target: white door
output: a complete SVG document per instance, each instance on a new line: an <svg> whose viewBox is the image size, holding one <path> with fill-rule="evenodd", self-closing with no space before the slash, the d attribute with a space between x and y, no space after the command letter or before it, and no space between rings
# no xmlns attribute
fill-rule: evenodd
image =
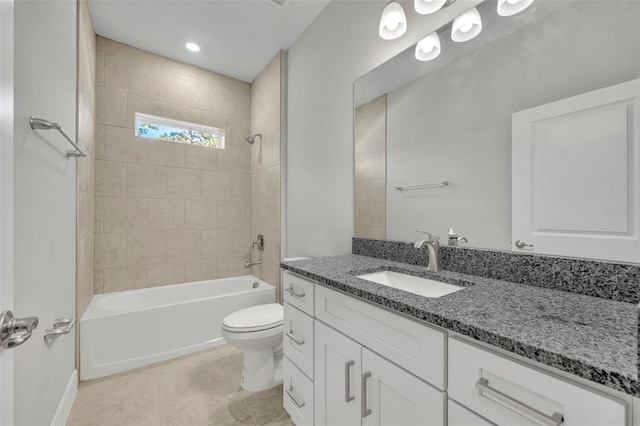
<svg viewBox="0 0 640 426"><path fill-rule="evenodd" d="M362 405L362 425L391 425L395 426L416 425L444 425L444 414L446 399L445 394L382 357L363 347L362 352L362 386L364 403Z"/></svg>
<svg viewBox="0 0 640 426"><path fill-rule="evenodd" d="M13 0L0 1L0 311L13 309L13 258L12 251L13 241L12 237L13 223L12 217L13 207L13 60ZM14 423L13 414L13 351L0 349L0 424L9 425Z"/></svg>
<svg viewBox="0 0 640 426"><path fill-rule="evenodd" d="M633 262L640 262L640 150L638 144L638 131L640 80L635 80L515 113L512 118L512 249L560 255Z"/></svg>
<svg viewBox="0 0 640 426"><path fill-rule="evenodd" d="M361 362L361 345L322 323L316 320L315 325L315 425L350 426L360 424L361 414L360 382Z"/></svg>

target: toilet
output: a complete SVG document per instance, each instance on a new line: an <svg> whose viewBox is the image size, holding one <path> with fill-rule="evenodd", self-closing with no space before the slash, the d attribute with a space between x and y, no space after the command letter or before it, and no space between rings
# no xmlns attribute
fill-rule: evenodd
<svg viewBox="0 0 640 426"><path fill-rule="evenodd" d="M242 389L253 391L260 391L272 388L282 383L283 337L283 306L278 303L272 303L246 308L235 312L223 318L222 331L222 336L227 343L244 351L244 357L241 384ZM308 259L303 257L285 258L284 261L290 261Z"/></svg>

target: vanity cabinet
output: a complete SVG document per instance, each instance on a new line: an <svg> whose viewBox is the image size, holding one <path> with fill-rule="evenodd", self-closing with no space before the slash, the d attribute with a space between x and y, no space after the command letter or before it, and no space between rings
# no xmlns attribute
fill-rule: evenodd
<svg viewBox="0 0 640 426"><path fill-rule="evenodd" d="M444 425L444 404L446 400L445 394L379 355L321 322L316 320L315 325L315 351L316 369L315 392L315 425Z"/></svg>

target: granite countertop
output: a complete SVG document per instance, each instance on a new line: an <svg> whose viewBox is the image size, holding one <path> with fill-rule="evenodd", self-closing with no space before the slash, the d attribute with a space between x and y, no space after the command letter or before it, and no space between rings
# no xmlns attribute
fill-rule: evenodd
<svg viewBox="0 0 640 426"><path fill-rule="evenodd" d="M462 274L448 271L430 272L424 267L357 255L337 256L281 263L282 268L370 302L464 335L631 395L640 396L640 383L638 379L638 314L636 305L556 290ZM438 298L428 298L360 279L354 275L382 270L392 270L468 287L463 290Z"/></svg>

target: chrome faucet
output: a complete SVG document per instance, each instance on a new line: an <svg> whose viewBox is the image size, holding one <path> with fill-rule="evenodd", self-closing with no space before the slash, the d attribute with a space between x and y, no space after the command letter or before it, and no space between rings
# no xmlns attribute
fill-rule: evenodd
<svg viewBox="0 0 640 426"><path fill-rule="evenodd" d="M433 272L438 272L441 270L440 261L440 248L439 237L435 236L428 232L422 230L418 230L415 232L423 233L427 235L429 239L418 240L414 245L415 248L419 249L423 247L423 245L427 244L429 255L429 260L427 270Z"/></svg>
<svg viewBox="0 0 640 426"><path fill-rule="evenodd" d="M247 261L244 266L245 269L249 269L250 267L260 265L262 264L262 260L260 259L256 261Z"/></svg>

